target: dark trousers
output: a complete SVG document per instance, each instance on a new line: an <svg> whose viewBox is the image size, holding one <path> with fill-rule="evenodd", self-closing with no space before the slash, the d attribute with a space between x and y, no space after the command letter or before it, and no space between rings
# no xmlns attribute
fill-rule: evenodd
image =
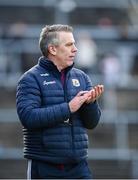
<svg viewBox="0 0 138 180"><path fill-rule="evenodd" d="M88 165L87 161L83 161L79 163L71 164L56 164L45 162L34 160L28 160L28 166L27 179L92 179L92 176L90 171Z"/></svg>

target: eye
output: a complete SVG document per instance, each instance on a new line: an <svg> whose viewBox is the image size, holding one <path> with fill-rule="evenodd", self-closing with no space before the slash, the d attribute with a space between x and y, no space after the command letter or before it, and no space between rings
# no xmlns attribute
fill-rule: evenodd
<svg viewBox="0 0 138 180"><path fill-rule="evenodd" d="M66 46L75 46L75 44L71 42L69 43L67 43Z"/></svg>
<svg viewBox="0 0 138 180"><path fill-rule="evenodd" d="M66 46L72 46L72 43L67 43Z"/></svg>

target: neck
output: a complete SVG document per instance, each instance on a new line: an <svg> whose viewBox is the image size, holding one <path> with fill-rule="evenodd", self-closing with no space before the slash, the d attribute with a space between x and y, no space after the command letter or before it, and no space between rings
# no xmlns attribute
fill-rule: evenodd
<svg viewBox="0 0 138 180"><path fill-rule="evenodd" d="M56 61L52 61L57 68L60 73L64 68L56 63Z"/></svg>
<svg viewBox="0 0 138 180"><path fill-rule="evenodd" d="M54 56L50 56L49 54L48 59L52 61L53 63L57 68L60 73L64 68L65 67L63 67L57 63L57 62Z"/></svg>

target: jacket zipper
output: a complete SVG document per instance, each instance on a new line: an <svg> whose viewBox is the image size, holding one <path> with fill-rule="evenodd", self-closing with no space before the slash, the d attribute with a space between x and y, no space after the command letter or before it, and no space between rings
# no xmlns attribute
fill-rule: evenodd
<svg viewBox="0 0 138 180"><path fill-rule="evenodd" d="M71 142L72 152L74 155L74 141L73 128L73 123L71 118L70 117L68 124L70 126L69 129L70 127L71 137ZM68 102L67 97L67 76L69 75L66 75L66 76L63 87L64 94L64 98L65 102Z"/></svg>

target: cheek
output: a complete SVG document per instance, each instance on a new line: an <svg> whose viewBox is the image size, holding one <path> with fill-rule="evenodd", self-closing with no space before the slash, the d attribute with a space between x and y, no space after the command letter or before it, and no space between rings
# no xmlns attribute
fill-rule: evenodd
<svg viewBox="0 0 138 180"><path fill-rule="evenodd" d="M66 64L68 60L68 53L66 52L62 52L61 56L62 62L63 60Z"/></svg>
<svg viewBox="0 0 138 180"><path fill-rule="evenodd" d="M67 52L66 51L62 51L62 49L59 53L59 56L62 57L66 57L67 56Z"/></svg>

